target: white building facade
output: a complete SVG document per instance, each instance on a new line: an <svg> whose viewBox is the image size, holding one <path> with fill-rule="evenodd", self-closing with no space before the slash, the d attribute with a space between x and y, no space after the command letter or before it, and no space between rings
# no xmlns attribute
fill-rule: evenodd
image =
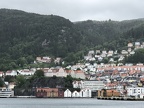
<svg viewBox="0 0 144 108"><path fill-rule="evenodd" d="M131 87L127 88L127 96L133 96L137 98L143 98L144 92L144 87Z"/></svg>

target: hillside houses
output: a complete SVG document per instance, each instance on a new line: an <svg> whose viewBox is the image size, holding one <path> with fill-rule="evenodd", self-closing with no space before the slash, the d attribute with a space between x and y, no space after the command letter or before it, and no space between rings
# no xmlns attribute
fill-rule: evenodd
<svg viewBox="0 0 144 108"><path fill-rule="evenodd" d="M99 50L93 51L95 50L90 50L87 55L88 56L84 56L84 59L87 61L97 61L102 63L104 59L104 58L108 58L108 61L106 62L117 62L113 59L116 58L118 58L118 62L122 62L120 61L124 60L125 56L127 56L135 54L135 50L139 49L140 48L144 48L144 42L135 42L131 43L128 43L126 47L128 48L126 49L121 50L118 54L118 51L117 50L113 51L115 50L107 50L109 51L103 50Z"/></svg>
<svg viewBox="0 0 144 108"><path fill-rule="evenodd" d="M59 64L61 60L61 58L59 57L55 58L55 59L48 56L43 56L45 57L36 57L36 61L33 63L51 63L53 60L55 64Z"/></svg>
<svg viewBox="0 0 144 108"><path fill-rule="evenodd" d="M36 58L36 62L41 63L50 63L51 62L51 58L46 56L47 57L38 57Z"/></svg>
<svg viewBox="0 0 144 108"><path fill-rule="evenodd" d="M44 75L47 77L54 77L52 76L61 77L67 77L67 75L71 75L73 78L77 78L84 79L86 78L85 73L83 70L74 70L68 69L70 70L60 67L58 68L40 68L34 69L36 68L28 69L14 70L10 70L5 72L4 74L4 72L0 72L0 77L5 76L3 75L8 76L13 76L22 75L29 76L34 75L35 71L38 70L42 70L44 71Z"/></svg>

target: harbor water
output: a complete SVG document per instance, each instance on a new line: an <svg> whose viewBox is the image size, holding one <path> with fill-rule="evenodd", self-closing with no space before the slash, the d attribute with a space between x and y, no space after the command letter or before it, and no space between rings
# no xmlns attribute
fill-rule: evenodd
<svg viewBox="0 0 144 108"><path fill-rule="evenodd" d="M143 108L144 106L144 101L129 101L113 100L98 100L95 98L0 98L0 108Z"/></svg>

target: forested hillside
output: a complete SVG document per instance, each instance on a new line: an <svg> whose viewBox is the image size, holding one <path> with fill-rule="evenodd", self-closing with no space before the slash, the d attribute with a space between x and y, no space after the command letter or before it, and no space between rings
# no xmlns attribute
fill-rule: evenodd
<svg viewBox="0 0 144 108"><path fill-rule="evenodd" d="M79 47L82 39L82 35L80 33L75 27L73 23L66 19L58 16L52 15L41 15L30 13L28 13L21 11L16 10L0 9L0 69L1 69L5 70L3 65L7 65L7 67L15 67L15 65L23 65L25 64L21 62L26 62L30 63L30 62L34 61L35 57L38 56L48 56L59 57L63 57L67 56L67 54L71 52L75 52L79 50Z"/></svg>
<svg viewBox="0 0 144 108"><path fill-rule="evenodd" d="M50 56L54 58L57 57L61 57L68 62L76 61L83 58L84 53L89 50L94 48L111 49L119 49L124 46L130 41L143 41L144 27L144 19L140 19L124 21L114 21L110 20L106 21L98 21L92 20L77 22L72 22L62 17L53 15L41 15L32 13L28 13L23 11L6 9L0 9L0 70L6 71L6 70L15 68L22 67L33 62L37 56Z"/></svg>
<svg viewBox="0 0 144 108"><path fill-rule="evenodd" d="M123 21L113 21L109 19L108 21L99 21L89 20L75 23L79 29L83 32L85 40L84 41L86 42L83 42L89 46L90 45L94 47L98 45L101 45L106 48L112 49L116 49L125 45L125 41L126 41L127 44L127 41L131 40L130 37L131 39L131 32L139 32L135 35L136 34L132 34L133 35L136 37L133 41L136 39L140 39L141 38L139 34L142 32L142 28L141 27L144 23L144 19L139 19ZM127 40L125 40L125 38L126 37Z"/></svg>

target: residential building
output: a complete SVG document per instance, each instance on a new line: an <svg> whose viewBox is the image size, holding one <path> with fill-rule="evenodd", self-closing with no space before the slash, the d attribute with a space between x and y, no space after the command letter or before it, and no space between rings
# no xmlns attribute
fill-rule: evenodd
<svg viewBox="0 0 144 108"><path fill-rule="evenodd" d="M67 88L64 92L64 97L71 97L72 95L71 91L68 89Z"/></svg>
<svg viewBox="0 0 144 108"><path fill-rule="evenodd" d="M72 97L80 97L80 95L78 91L75 91L72 93Z"/></svg>
<svg viewBox="0 0 144 108"><path fill-rule="evenodd" d="M34 75L35 71L36 70L24 69L22 70L17 70L18 74L23 75Z"/></svg>
<svg viewBox="0 0 144 108"><path fill-rule="evenodd" d="M36 97L64 97L64 91L62 89L58 88L36 88Z"/></svg>
<svg viewBox="0 0 144 108"><path fill-rule="evenodd" d="M73 82L73 87L76 88L81 87L83 89L87 89L87 88L91 90L91 91L100 90L104 88L105 87L105 83L104 85L103 81L82 81L74 83Z"/></svg>
<svg viewBox="0 0 144 108"><path fill-rule="evenodd" d="M76 70L75 73L75 78L85 79L85 75L84 71L80 70Z"/></svg>
<svg viewBox="0 0 144 108"><path fill-rule="evenodd" d="M109 90L105 89L101 89L103 90L98 90L98 97L119 97L121 95L120 92L114 89L107 89Z"/></svg>
<svg viewBox="0 0 144 108"><path fill-rule="evenodd" d="M127 90L127 96L133 96L137 98L139 98L141 97L139 96L144 94L144 87L129 87L125 90Z"/></svg>
<svg viewBox="0 0 144 108"><path fill-rule="evenodd" d="M1 78L4 74L1 70L0 72L0 76Z"/></svg>
<svg viewBox="0 0 144 108"><path fill-rule="evenodd" d="M14 91L8 88L4 87L3 87L1 88L0 89L0 98L1 98L4 97L2 98L13 97L14 95Z"/></svg>
<svg viewBox="0 0 144 108"><path fill-rule="evenodd" d="M82 97L92 97L92 91L90 89L86 88L87 89L81 89L80 93L79 91L79 96Z"/></svg>
<svg viewBox="0 0 144 108"><path fill-rule="evenodd" d="M128 52L126 50L122 50L121 53L123 55L128 55Z"/></svg>
<svg viewBox="0 0 144 108"><path fill-rule="evenodd" d="M66 71L62 68L58 69L56 76L59 77L66 77L67 75Z"/></svg>
<svg viewBox="0 0 144 108"><path fill-rule="evenodd" d="M128 48L129 48L133 47L133 43L128 43Z"/></svg>
<svg viewBox="0 0 144 108"><path fill-rule="evenodd" d="M18 73L16 72L18 71L12 70L8 71L6 71L5 75L8 76L17 76Z"/></svg>

